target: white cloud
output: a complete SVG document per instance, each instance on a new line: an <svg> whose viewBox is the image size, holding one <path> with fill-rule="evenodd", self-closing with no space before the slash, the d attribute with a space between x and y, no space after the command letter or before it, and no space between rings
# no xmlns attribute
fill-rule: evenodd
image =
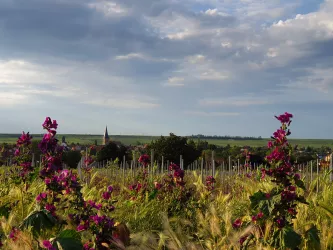
<svg viewBox="0 0 333 250"><path fill-rule="evenodd" d="M200 54L196 55L190 56L187 58L188 62L189 62L193 64L202 63L205 61L205 56Z"/></svg>
<svg viewBox="0 0 333 250"><path fill-rule="evenodd" d="M58 62L60 64L54 64L52 69L45 66L23 60L9 61L2 61L0 64L0 70L3 74L0 74L0 86L3 91L1 96L2 98L1 104L12 105L21 103L25 100L32 104L40 101L36 96L43 97L59 97L77 103L81 103L111 107L132 109L141 108L149 108L158 107L157 100L146 95L139 95L136 87L124 79L107 74L96 65L81 63ZM116 93L111 90L117 89Z"/></svg>
<svg viewBox="0 0 333 250"><path fill-rule="evenodd" d="M111 97L107 98L97 98L93 100L88 100L84 101L84 103L98 106L102 106L112 108L118 108L135 109L139 109L154 108L159 107L159 104L155 103L132 99L131 97L127 98L125 97L124 99L115 97Z"/></svg>
<svg viewBox="0 0 333 250"><path fill-rule="evenodd" d="M143 55L139 53L129 53L131 54L124 55L120 55L115 57L116 60L126 60L135 58L146 59L148 58Z"/></svg>
<svg viewBox="0 0 333 250"><path fill-rule="evenodd" d="M184 83L183 83L185 79L181 77L172 77L168 78L168 80L166 84L165 82L165 86L176 87L181 87L185 85Z"/></svg>
<svg viewBox="0 0 333 250"><path fill-rule="evenodd" d="M114 2L106 1L97 1L99 2L90 3L87 5L91 8L95 9L103 14L108 17L114 17L114 15L123 15L128 14L129 10L123 6L118 3Z"/></svg>
<svg viewBox="0 0 333 250"><path fill-rule="evenodd" d="M278 49L274 48L269 48L269 49L266 55L269 57L277 57L278 55Z"/></svg>
<svg viewBox="0 0 333 250"><path fill-rule="evenodd" d="M221 45L223 48L231 48L232 46L233 45L229 42L222 42Z"/></svg>

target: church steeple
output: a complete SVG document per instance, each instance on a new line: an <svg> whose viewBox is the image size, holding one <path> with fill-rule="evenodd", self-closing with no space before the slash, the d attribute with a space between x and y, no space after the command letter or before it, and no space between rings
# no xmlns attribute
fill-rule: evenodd
<svg viewBox="0 0 333 250"><path fill-rule="evenodd" d="M103 145L106 145L109 141L109 137L108 133L107 126L106 126L103 138Z"/></svg>

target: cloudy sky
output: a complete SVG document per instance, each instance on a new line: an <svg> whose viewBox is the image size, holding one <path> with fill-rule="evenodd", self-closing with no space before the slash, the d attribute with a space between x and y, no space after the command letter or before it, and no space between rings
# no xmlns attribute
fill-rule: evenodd
<svg viewBox="0 0 333 250"><path fill-rule="evenodd" d="M0 0L0 129L0 133L18 133L23 130L38 133L42 132L41 124L46 116L59 120L59 133L83 133L102 134L107 123L110 134L142 134L159 135L173 132L178 135L205 134L255 136L269 137L279 124L273 116L287 111L294 114L292 132L294 138L333 138L333 0L147 0Z"/></svg>

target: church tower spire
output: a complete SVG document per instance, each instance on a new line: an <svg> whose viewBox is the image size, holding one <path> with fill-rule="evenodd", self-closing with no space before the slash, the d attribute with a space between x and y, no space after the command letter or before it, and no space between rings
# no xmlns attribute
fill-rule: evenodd
<svg viewBox="0 0 333 250"><path fill-rule="evenodd" d="M103 138L103 145L109 144L108 143L110 138L109 137L108 133L107 126L106 126Z"/></svg>

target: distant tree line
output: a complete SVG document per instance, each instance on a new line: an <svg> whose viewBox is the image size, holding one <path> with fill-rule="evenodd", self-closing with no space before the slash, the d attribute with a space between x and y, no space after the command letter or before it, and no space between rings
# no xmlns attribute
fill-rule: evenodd
<svg viewBox="0 0 333 250"><path fill-rule="evenodd" d="M150 154L152 149L154 150L154 160L161 161L163 155L165 162L168 161L179 164L181 154L183 158L185 167L200 158L210 161L213 149L215 153L215 160L218 162L227 162L229 157L234 161L240 160L242 164L245 160L245 156L244 151L247 150L251 155L250 161L258 163L263 163L264 159L268 152L268 148L265 146L260 147L242 146L230 146L229 144L225 146L218 146L210 143L197 137L183 137L170 133L170 136L165 136L157 137L145 146L136 147L123 145L119 142L111 142L95 151L93 154L96 161L100 162L108 160L114 160L117 158L121 161L125 155L127 161L133 160L135 155L136 160L140 154ZM292 162L300 164L315 160L332 152L331 147L323 146L318 148L308 147L295 148L292 158ZM80 160L82 155L80 151L72 150L63 152L63 161L71 168L75 168ZM0 165L5 164L9 158L13 156L13 152L14 144L3 143L0 147ZM35 155L35 160L38 161L41 153L38 147L38 140L32 141L32 150ZM216 138L207 136L205 139ZM241 137L244 139L253 137ZM230 137L221 137L225 139Z"/></svg>
<svg viewBox="0 0 333 250"><path fill-rule="evenodd" d="M214 135L212 136L199 134L197 135L191 135L189 138L195 139L193 138L206 139L214 139L231 140L262 140L262 138L261 136L257 137L245 136L227 136L229 135L222 136Z"/></svg>

